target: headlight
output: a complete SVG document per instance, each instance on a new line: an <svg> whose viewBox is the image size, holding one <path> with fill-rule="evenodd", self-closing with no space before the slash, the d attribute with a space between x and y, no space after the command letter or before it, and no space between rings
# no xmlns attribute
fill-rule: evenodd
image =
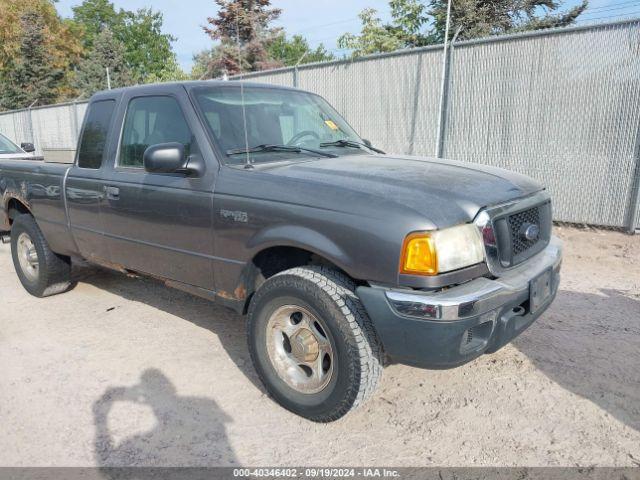
<svg viewBox="0 0 640 480"><path fill-rule="evenodd" d="M473 224L467 224L431 232L419 232L408 235L404 242L401 256L400 273L414 275L426 275L430 276L455 270L481 263L484 259L484 248L478 228Z"/></svg>

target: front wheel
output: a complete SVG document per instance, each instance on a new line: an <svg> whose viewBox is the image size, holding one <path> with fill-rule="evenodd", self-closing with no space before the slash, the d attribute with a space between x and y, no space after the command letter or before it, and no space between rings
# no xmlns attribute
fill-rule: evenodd
<svg viewBox="0 0 640 480"><path fill-rule="evenodd" d="M382 348L369 318L355 293L355 285L348 277L328 267L302 267L285 271L269 278L252 298L248 315L248 336L249 348L256 370L271 396L285 408L312 421L327 422L336 420L363 403L375 391L382 372Z"/></svg>
<svg viewBox="0 0 640 480"><path fill-rule="evenodd" d="M12 254L15 270L24 288L32 295L40 298L62 293L70 289L72 285L71 279L71 264L69 258L57 255L52 251L33 217L25 214L17 217L12 225L11 234L11 240Z"/></svg>

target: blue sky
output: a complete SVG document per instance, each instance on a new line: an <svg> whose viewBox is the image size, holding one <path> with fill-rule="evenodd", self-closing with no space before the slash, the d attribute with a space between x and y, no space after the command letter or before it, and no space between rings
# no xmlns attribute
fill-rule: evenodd
<svg viewBox="0 0 640 480"><path fill-rule="evenodd" d="M384 20L389 17L388 0L273 0L273 5L282 9L283 13L277 25L285 28L289 34L299 33L305 36L313 46L323 42L328 49L337 49L336 40L344 32L358 32L360 24L357 15L363 8L370 7L377 9ZM181 2L173 0L112 0L116 7L132 10L144 7L151 7L164 13L164 31L177 37L174 47L181 65L187 70L191 68L193 54L211 46L211 41L201 29L208 16L214 16L217 6L213 0L185 0ZM591 0L589 10L584 18L605 21L615 16L626 16L640 13L640 3L628 0ZM72 12L71 7L81 3L81 0L59 0L57 7L62 16L71 16ZM579 0L568 0L566 6L575 5Z"/></svg>

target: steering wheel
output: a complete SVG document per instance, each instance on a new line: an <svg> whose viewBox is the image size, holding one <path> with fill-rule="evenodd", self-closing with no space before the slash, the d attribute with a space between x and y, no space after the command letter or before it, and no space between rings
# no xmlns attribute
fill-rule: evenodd
<svg viewBox="0 0 640 480"><path fill-rule="evenodd" d="M304 131L300 132L287 142L287 146L294 146L299 144L300 140L307 136L312 137L319 141L320 137L317 133L313 131L307 130L308 131Z"/></svg>

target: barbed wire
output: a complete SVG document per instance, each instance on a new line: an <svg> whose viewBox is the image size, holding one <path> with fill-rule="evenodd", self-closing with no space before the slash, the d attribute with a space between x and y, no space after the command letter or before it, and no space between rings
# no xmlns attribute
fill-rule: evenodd
<svg viewBox="0 0 640 480"><path fill-rule="evenodd" d="M631 9L635 8L640 7L640 2L636 2L633 4L616 6L609 8L604 8L599 10L591 9L586 9L582 15L588 15L592 13L598 14L613 11Z"/></svg>
<svg viewBox="0 0 640 480"><path fill-rule="evenodd" d="M637 0L628 0L623 2L615 3L609 3L605 5L592 7L590 6L591 2L589 2L589 6L588 6L587 10L606 10L620 7L621 9L625 5L640 5L640 2Z"/></svg>

